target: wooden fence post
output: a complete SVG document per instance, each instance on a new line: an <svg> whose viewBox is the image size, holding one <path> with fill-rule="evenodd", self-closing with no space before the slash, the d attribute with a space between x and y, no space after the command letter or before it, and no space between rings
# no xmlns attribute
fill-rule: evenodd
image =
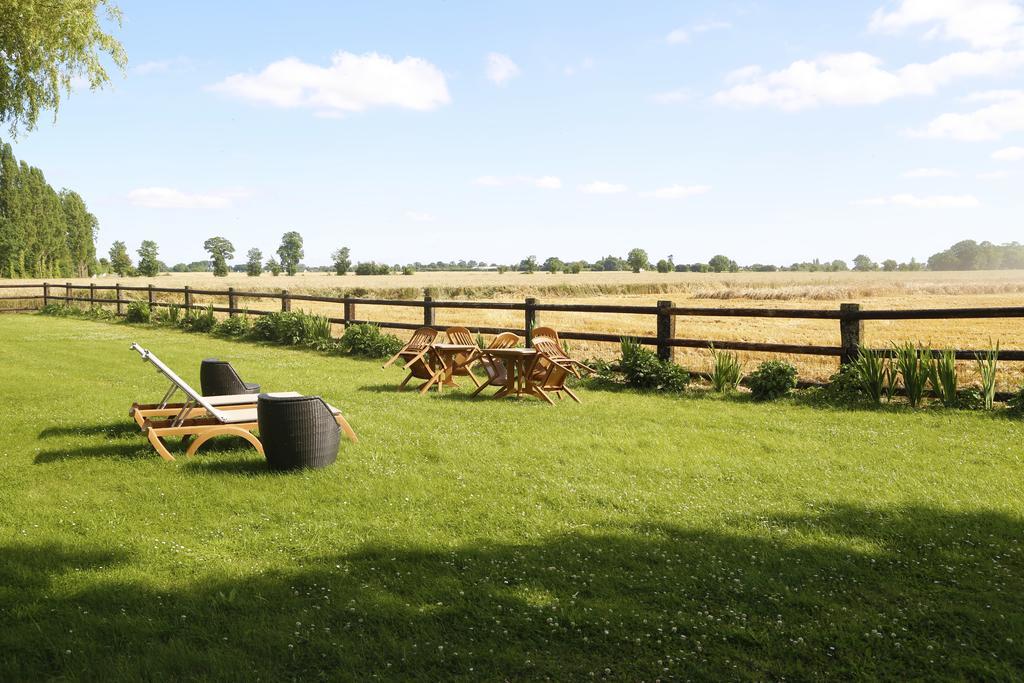
<svg viewBox="0 0 1024 683"><path fill-rule="evenodd" d="M67 282L65 286L65 305L70 306L71 297L72 293L72 283Z"/></svg>
<svg viewBox="0 0 1024 683"><path fill-rule="evenodd" d="M668 342L675 337L675 316L667 311L674 306L672 301L660 300L656 303L658 308L656 329L657 335L657 354L659 359L663 361L674 361L675 352L675 347L671 346Z"/></svg>
<svg viewBox="0 0 1024 683"><path fill-rule="evenodd" d="M228 287L228 299L229 317L236 317L236 310L237 302L234 287Z"/></svg>
<svg viewBox="0 0 1024 683"><path fill-rule="evenodd" d="M525 313L524 318L525 340L526 347L532 347L532 339L533 329L537 326L538 318L538 313L535 307L539 302L537 298L529 297L525 299Z"/></svg>
<svg viewBox="0 0 1024 683"><path fill-rule="evenodd" d="M44 308L49 302L49 283L44 281L43 288L43 302Z"/></svg>
<svg viewBox="0 0 1024 683"><path fill-rule="evenodd" d="M184 285L184 305L185 311L187 316L192 307L192 294L190 286Z"/></svg>
<svg viewBox="0 0 1024 683"><path fill-rule="evenodd" d="M291 309L291 302L288 290L281 290L281 312L289 312Z"/></svg>
<svg viewBox="0 0 1024 683"><path fill-rule="evenodd" d="M152 309L155 301L153 288L153 284L148 284L148 304L151 310Z"/></svg>
<svg viewBox="0 0 1024 683"><path fill-rule="evenodd" d="M840 360L841 364L845 366L855 361L859 355L864 325L858 314L861 308L860 303L841 303L840 308L842 316L840 320L841 353Z"/></svg>
<svg viewBox="0 0 1024 683"><path fill-rule="evenodd" d="M95 289L95 283L90 282L89 287L89 299L90 307L94 306L96 302Z"/></svg>
<svg viewBox="0 0 1024 683"><path fill-rule="evenodd" d="M425 293L423 299L423 325L426 327L434 327L435 323L435 315L432 303L432 296Z"/></svg>
<svg viewBox="0 0 1024 683"><path fill-rule="evenodd" d="M120 316L123 314L122 293L120 281L115 284L116 311L116 315Z"/></svg>
<svg viewBox="0 0 1024 683"><path fill-rule="evenodd" d="M356 319L356 303L347 300L344 304L344 311L343 316L345 329Z"/></svg>

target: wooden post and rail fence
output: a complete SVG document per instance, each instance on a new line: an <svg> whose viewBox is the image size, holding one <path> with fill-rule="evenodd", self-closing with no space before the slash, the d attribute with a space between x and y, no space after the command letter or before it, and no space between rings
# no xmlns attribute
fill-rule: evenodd
<svg viewBox="0 0 1024 683"><path fill-rule="evenodd" d="M116 315L125 315L124 306L137 301L146 302L151 308L179 306L187 310L207 309L230 315L267 315L273 311L251 309L238 305L241 299L275 299L280 301L280 312L291 311L293 301L318 303L341 306L342 318L329 317L329 322L346 326L359 323L373 323L383 328L413 330L421 327L419 323L359 319L357 312L359 305L421 308L423 313L422 326L435 327L437 309L522 311L523 328L510 330L525 337L527 345L532 344L532 333L544 312L596 314L648 315L654 318L654 336L636 336L638 343L655 347L661 360L672 360L677 347L836 357L845 365L856 358L862 346L865 320L947 320L1013 318L1024 319L1024 307L945 308L866 310L856 303L843 303L836 309L716 307L676 307L672 301L659 301L654 305L622 305L543 303L532 296L521 302L461 301L436 300L428 293L420 300L321 296L290 293L287 289L275 292L237 290L232 287L222 290L144 286L114 285L32 284L0 284L0 290L25 289L42 290L42 294L0 295L0 300L32 305L0 308L0 312L32 311L51 303L116 306ZM696 316L833 320L839 323L839 345L835 346L681 338L676 336L677 318ZM619 343L623 334L558 330L561 339ZM1024 349L1000 349L1000 361L1024 361ZM224 298L227 305L197 304L193 298L197 296ZM980 350L956 349L956 359L971 361ZM509 329L469 325L470 329L483 333L499 333ZM157 300L157 294L181 296L181 303ZM128 293L144 293L145 297L127 298ZM97 295L112 291L112 298Z"/></svg>

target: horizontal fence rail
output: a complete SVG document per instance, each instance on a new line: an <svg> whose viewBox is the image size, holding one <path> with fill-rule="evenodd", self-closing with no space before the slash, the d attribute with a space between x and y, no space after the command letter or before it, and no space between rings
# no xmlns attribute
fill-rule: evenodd
<svg viewBox="0 0 1024 683"><path fill-rule="evenodd" d="M841 304L838 309L723 307L677 307L670 301L660 301L655 305L620 305L543 303L534 298L513 302L435 300L428 293L422 300L339 297L289 293L286 289L274 292L237 290L232 287L223 290L92 283L85 285L46 282L35 284L0 284L0 289L42 290L42 294L13 294L0 296L0 300L37 304L10 308L0 308L0 313L35 310L49 303L104 305L116 306L117 315L124 315L124 307L140 300L154 307L180 307L187 310L208 309L230 315L269 315L277 311L250 308L239 303L243 299L270 299L279 301L278 311L290 311L294 302L311 302L342 306L343 317L327 317L331 323L346 326L370 322L386 329L413 330L423 326L435 326L436 311L447 309L508 311L523 312L522 327L514 328L467 325L474 331L490 334L511 331L525 337L528 345L532 343L532 330L539 325L539 312L593 313L652 316L655 335L634 337L639 343L656 347L660 359L672 360L676 348L709 349L836 357L843 363L851 362L862 348L864 321L908 320L1024 318L1024 307L949 308L865 310L855 303ZM676 336L676 318L688 316L834 320L839 322L839 346L680 338ZM376 306L418 308L422 310L422 322L405 322L362 318L357 315L358 306ZM624 334L559 330L561 339L619 343ZM1024 362L1024 349L1000 350L999 360ZM955 349L958 360L973 360L981 350ZM196 303L195 296L224 298L227 305ZM180 303L156 300L158 294L181 296ZM892 355L892 349L872 349L877 353ZM128 298L128 293L145 293L146 297ZM88 296L75 296L75 292L88 292ZM112 297L97 296L112 292Z"/></svg>

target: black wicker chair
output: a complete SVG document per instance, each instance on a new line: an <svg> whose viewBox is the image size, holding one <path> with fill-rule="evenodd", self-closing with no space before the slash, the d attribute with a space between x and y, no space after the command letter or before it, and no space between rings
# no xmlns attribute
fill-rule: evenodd
<svg viewBox="0 0 1024 683"><path fill-rule="evenodd" d="M257 406L259 433L267 461L272 470L283 470L324 467L335 462L339 450L341 430L330 408L320 396L278 397L262 394L258 396Z"/></svg>
<svg viewBox="0 0 1024 683"><path fill-rule="evenodd" d="M200 375L201 389L203 396L216 396L240 394L259 394L261 385L243 381L229 362L212 358L203 360L201 364Z"/></svg>

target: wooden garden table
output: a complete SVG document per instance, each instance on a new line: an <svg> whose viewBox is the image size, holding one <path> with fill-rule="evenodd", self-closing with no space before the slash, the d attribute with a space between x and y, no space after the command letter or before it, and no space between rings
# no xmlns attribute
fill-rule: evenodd
<svg viewBox="0 0 1024 683"><path fill-rule="evenodd" d="M504 387L494 394L492 398L501 398L513 395L518 396L529 395L546 400L542 393L535 388L531 378L532 373L540 354L535 348L508 348L506 349L484 349L483 353L499 360L504 364L506 371L506 382Z"/></svg>
<svg viewBox="0 0 1024 683"><path fill-rule="evenodd" d="M478 351L478 347L474 345L443 343L435 343L431 345L431 349L438 363L443 369L444 376L442 381L445 386L451 387L458 386L454 379L454 373L456 369L455 357L461 354L473 354Z"/></svg>

